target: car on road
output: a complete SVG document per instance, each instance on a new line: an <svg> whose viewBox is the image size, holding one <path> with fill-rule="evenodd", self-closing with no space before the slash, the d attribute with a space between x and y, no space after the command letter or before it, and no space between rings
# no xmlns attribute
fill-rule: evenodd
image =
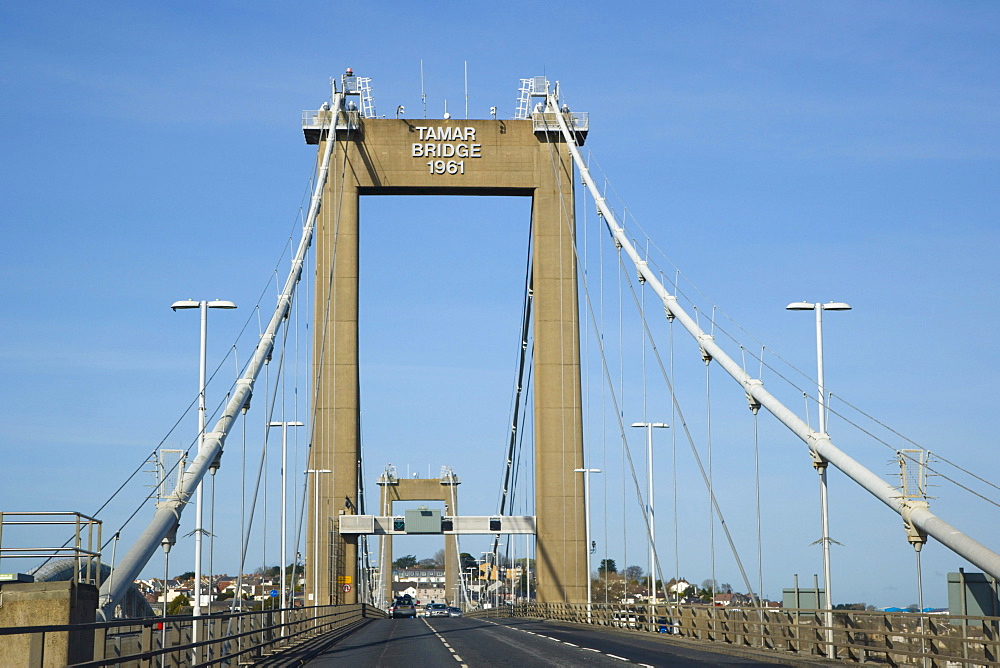
<svg viewBox="0 0 1000 668"><path fill-rule="evenodd" d="M406 597L401 597L396 599L390 607L390 614L392 618L403 617L415 618L417 615L417 610L412 598Z"/></svg>
<svg viewBox="0 0 1000 668"><path fill-rule="evenodd" d="M448 609L450 617L462 617L462 610L457 607L449 607Z"/></svg>
<svg viewBox="0 0 1000 668"><path fill-rule="evenodd" d="M446 617L450 616L449 609L447 605L443 603L430 603L425 608L425 616L430 617Z"/></svg>

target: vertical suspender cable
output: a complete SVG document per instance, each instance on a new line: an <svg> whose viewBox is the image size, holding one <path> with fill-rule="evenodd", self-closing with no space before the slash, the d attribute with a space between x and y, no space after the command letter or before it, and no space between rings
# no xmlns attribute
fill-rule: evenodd
<svg viewBox="0 0 1000 668"><path fill-rule="evenodd" d="M715 503L713 469L712 437L711 426L710 359L705 359L706 418L707 440L709 508L710 512L709 523L711 581L710 588L712 599L710 604L714 606L717 587L715 567L716 561L714 534L715 524Z"/></svg>
<svg viewBox="0 0 1000 668"><path fill-rule="evenodd" d="M762 555L761 505L760 500L759 450L758 425L758 412L757 408L752 408L753 418L755 479L756 514L757 536L758 588L757 595L762 598L763 594Z"/></svg>
<svg viewBox="0 0 1000 668"><path fill-rule="evenodd" d="M618 312L619 396L621 400L621 406L625 405L624 371L623 346L623 313L622 280L623 263L621 259L621 250L619 246L618 251L618 270L617 274L618 288ZM627 440L623 435L621 439L622 483L622 516L621 521L622 533L623 562L621 566L626 588L627 588L627 576L624 571L628 566L628 544L627 515L626 511L627 503L627 490L625 474L627 459L631 457L626 451L628 444ZM620 422L624 419L624 415L617 415L616 419Z"/></svg>
<svg viewBox="0 0 1000 668"><path fill-rule="evenodd" d="M676 442L678 430L674 426L671 430L672 481L673 503L673 528L675 568L674 584L675 588L675 600L679 600L679 593L676 589L679 582L679 532L678 523L677 454ZM669 370L671 387L675 387L674 356L674 318L668 318L669 338ZM671 401L671 425L677 425L677 413L675 401Z"/></svg>

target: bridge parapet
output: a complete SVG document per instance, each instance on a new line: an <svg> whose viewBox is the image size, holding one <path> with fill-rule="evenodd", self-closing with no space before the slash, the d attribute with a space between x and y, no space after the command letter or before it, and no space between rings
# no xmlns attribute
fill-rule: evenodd
<svg viewBox="0 0 1000 668"><path fill-rule="evenodd" d="M824 625L828 611L811 609L727 608L704 605L663 605L539 603L531 601L471 611L465 615L472 617L526 617L614 628L626 631L666 634L672 637L789 654L804 658L810 656L860 663L874 662L896 665L989 665L1000 663L1000 617L978 617L923 613L846 610L833 612L831 628ZM831 629L834 641L831 653L828 633Z"/></svg>
<svg viewBox="0 0 1000 668"><path fill-rule="evenodd" d="M200 651L204 663L260 664L259 659L294 652L296 665L307 660L330 642L331 634L348 634L366 618L386 618L385 612L372 605L358 604L268 610L195 617L178 616L80 624L0 628L0 647L18 644L29 649L1 664L6 668L64 665L68 662L51 662L45 648L52 638L71 634L78 639L84 637L93 643L93 651L87 643L87 658L70 661L74 666L159 665L161 661L170 665L189 665L193 651ZM194 637L194 624L198 624L200 633ZM292 658L280 665L292 665ZM193 637L205 639L194 643Z"/></svg>

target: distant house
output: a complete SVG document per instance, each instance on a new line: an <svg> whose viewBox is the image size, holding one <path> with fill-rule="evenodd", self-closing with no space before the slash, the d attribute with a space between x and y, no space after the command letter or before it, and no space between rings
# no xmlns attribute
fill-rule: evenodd
<svg viewBox="0 0 1000 668"><path fill-rule="evenodd" d="M416 600L424 604L431 602L444 602L448 600L446 589L446 579L444 569L434 568L393 569L393 595L402 595L408 593Z"/></svg>
<svg viewBox="0 0 1000 668"><path fill-rule="evenodd" d="M690 588L691 584L686 581L682 579L670 584L668 582L667 591L673 594L682 594Z"/></svg>
<svg viewBox="0 0 1000 668"><path fill-rule="evenodd" d="M417 599L417 588L411 584L397 583L393 583L392 591L393 597L399 597L408 595L412 598Z"/></svg>
<svg viewBox="0 0 1000 668"><path fill-rule="evenodd" d="M733 604L734 594L715 594L714 598L714 602L717 607L727 607Z"/></svg>
<svg viewBox="0 0 1000 668"><path fill-rule="evenodd" d="M726 594L715 594L714 603L716 607L739 607L752 606L754 602L752 597L741 593L728 593Z"/></svg>

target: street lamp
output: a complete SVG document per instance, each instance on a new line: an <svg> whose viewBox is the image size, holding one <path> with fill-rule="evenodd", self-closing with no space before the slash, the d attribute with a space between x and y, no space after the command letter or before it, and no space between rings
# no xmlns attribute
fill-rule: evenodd
<svg viewBox="0 0 1000 668"><path fill-rule="evenodd" d="M269 427L282 427L281 492L281 518L280 573L280 607L284 610L287 606L286 564L287 562L286 499L287 486L286 481L287 455L287 427L304 427L304 423L297 421L269 421ZM284 635L284 626L281 631Z"/></svg>
<svg viewBox="0 0 1000 668"><path fill-rule="evenodd" d="M171 307L173 311L198 308L201 313L198 418L198 439L199 453L204 442L207 416L206 411L207 341L207 325L208 309L234 309L238 307L232 302L221 300L200 301L190 300L181 300L173 303ZM203 487L200 480L196 492L195 561L195 583L193 616L201 616L202 543ZM198 642L198 623L193 625L192 641Z"/></svg>
<svg viewBox="0 0 1000 668"><path fill-rule="evenodd" d="M851 310L850 306L843 302L811 303L802 301L789 304L786 310L815 310L817 353L817 376L819 407L818 433L826 435L827 419L826 394L824 384L822 314L824 310L839 311ZM824 571L824 581L826 592L825 610L832 611L831 575L830 564L830 547L827 480L827 462L812 451L814 465L820 477L822 536ZM832 649L832 628L828 628L828 637ZM828 612L827 626L832 627L831 620Z"/></svg>
<svg viewBox="0 0 1000 668"><path fill-rule="evenodd" d="M591 544L590 500L589 482L591 473L601 473L601 469L591 468L580 468L573 471L584 473L585 516L585 526L586 544L585 548L587 575L586 573L587 591L587 598L588 620L589 623L590 610L592 594L592 586L590 566L591 562L590 556Z"/></svg>
<svg viewBox="0 0 1000 668"><path fill-rule="evenodd" d="M826 421L827 415L824 382L823 349L823 335L822 314L824 310L841 311L852 310L848 304L840 302L817 303L798 302L787 305L786 310L815 310L816 319L817 362L818 368L817 378L819 405L819 433L826 434Z"/></svg>
<svg viewBox="0 0 1000 668"><path fill-rule="evenodd" d="M489 587L491 573L489 555L493 553L489 551L481 551L482 557L482 564L480 567L480 581L483 580L484 566L485 568L485 574L486 588L484 593L482 583L480 583L480 603L481 607L486 607L486 604L489 604Z"/></svg>
<svg viewBox="0 0 1000 668"><path fill-rule="evenodd" d="M500 564L499 559L499 548L505 545L505 543L498 543L495 544L494 553L494 563L496 570L496 582L497 586L495 590L494 597L495 607L499 608L502 599L501 592L501 580L506 580L506 578L501 578Z"/></svg>
<svg viewBox="0 0 1000 668"><path fill-rule="evenodd" d="M318 581L319 568L318 564L319 546L319 492L318 477L314 476L313 482L314 492L314 535L312 560L313 564L313 580L312 584L313 604L314 606L318 605L319 596L318 595ZM332 473L330 469L307 469L304 474L309 474Z"/></svg>
<svg viewBox="0 0 1000 668"><path fill-rule="evenodd" d="M654 603L655 601L655 524L653 496L654 492L653 479L652 434L652 428L668 428L669 424L657 422L638 422L632 423L632 427L647 429L647 495L648 499L647 512L649 524L650 549L649 554L649 577L650 583L649 590L652 594Z"/></svg>

